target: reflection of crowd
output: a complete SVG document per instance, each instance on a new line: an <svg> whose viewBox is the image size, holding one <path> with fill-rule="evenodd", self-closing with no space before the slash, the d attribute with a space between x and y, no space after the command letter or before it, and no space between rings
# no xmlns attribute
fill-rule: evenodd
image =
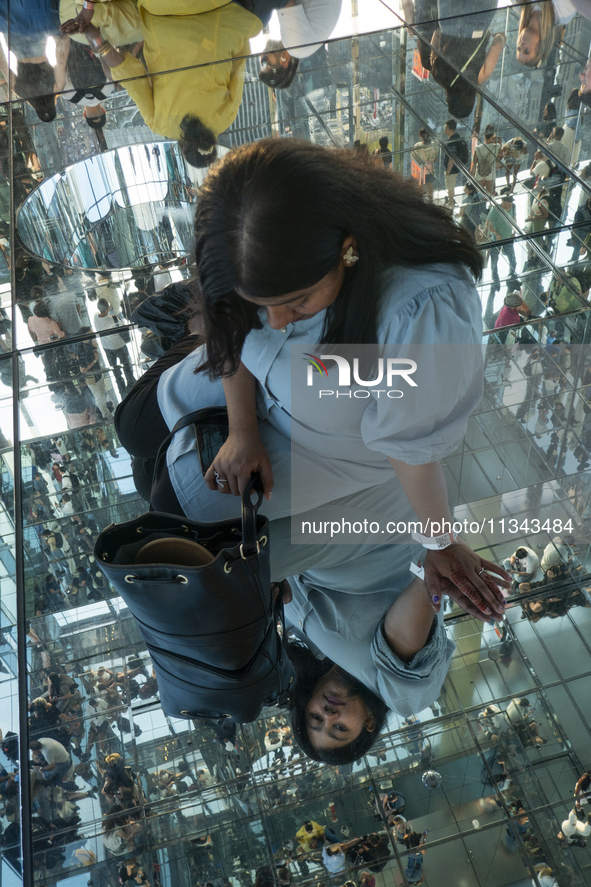
<svg viewBox="0 0 591 887"><path fill-rule="evenodd" d="M74 601L78 605L102 600L111 595L108 586L95 561L93 552L95 535L107 521L103 509L113 500L110 485L110 460L119 457L116 443L111 436L110 429L99 426L70 432L62 436L42 439L29 443L25 451L32 462L25 475L32 479L25 483L25 524L28 536L30 570L33 575L36 614L58 611Z"/></svg>
<svg viewBox="0 0 591 887"><path fill-rule="evenodd" d="M313 877L336 887L375 887L376 875L395 863L392 842L397 844L408 883L422 883L427 831L419 831L416 823L407 820L404 815L406 804L405 798L389 779L380 784L380 790L375 798L372 788L369 794L369 810L381 824L378 831L365 827L348 823L349 811L332 802L323 811L338 827L317 813L300 822L293 838L284 839L274 855L280 887L288 887L297 873L305 879ZM313 804L318 795L325 796L327 788L334 790L336 780L346 780L350 775L350 768L340 767L338 776L313 767L302 756L282 760L279 772L283 783L265 782L264 793L274 809L297 800L306 805ZM404 723L406 735L405 744L409 759L420 756L422 764L427 765L432 756L424 757L418 743L427 739L420 728L418 719L412 715ZM272 728L259 743L267 748L269 734L278 732ZM382 778L387 774L381 769Z"/></svg>
<svg viewBox="0 0 591 887"><path fill-rule="evenodd" d="M94 864L106 854L114 858L143 849L144 839L141 821L149 812L141 781L124 760L124 736L133 729L123 713L137 692L139 678L147 686L151 680L145 662L139 655L129 656L123 666L106 667L100 663L90 671L80 672L79 665L64 658L64 651L49 637L40 636L29 623L27 631L34 669L30 675L32 700L29 706L30 785L32 807L33 864L38 878L63 871L70 866ZM0 766L0 816L4 821L3 846L8 847L18 836L18 820L14 806L19 786L19 766L17 736L8 732L2 742L2 752L10 762L10 768ZM81 803L100 805L102 852L88 833L82 834ZM142 732L135 724L136 737Z"/></svg>
<svg viewBox="0 0 591 887"><path fill-rule="evenodd" d="M574 580L584 573L584 567L578 557L578 549L574 536L555 536L546 546L540 558L530 547L522 546L504 561L504 566L513 576L513 590L529 597L521 603L523 618L535 623L543 617L556 618L563 615L574 606L589 606L589 601L585 593ZM555 589L555 594L545 594L539 598L533 598L529 595L534 588L543 591Z"/></svg>
<svg viewBox="0 0 591 887"><path fill-rule="evenodd" d="M27 290L20 306L38 348L55 404L64 411L70 434L30 444L31 476L25 524L37 537L35 548L42 556L43 570L35 573L35 613L45 614L109 598L109 591L93 557L93 538L104 523L99 509L109 501L98 491L103 481L101 456L119 456L110 427L94 424L110 420L117 399L123 398L134 379L124 325L129 317L116 289L103 280L94 294L97 311L92 321L82 298L63 288L69 281L46 278L32 260L16 268L17 285ZM157 690L154 675L134 659L119 667L100 666L89 674L72 677L65 663L47 662L49 648L40 642L37 651L48 677L29 706L35 801L40 805L32 823L37 865L50 869L65 858L63 845L78 836L79 817L71 805L101 792L102 845L111 856L120 857L140 851L145 838L139 821L147 800L139 778L122 754L117 733L132 733L133 725L122 713L133 699L153 699ZM469 181L462 209L463 224L492 241L511 238L516 178L529 153L526 143L517 136L502 144L490 123L474 153L460 156L456 121L452 118L446 129L445 164L448 205L454 205L460 165L467 166L478 185L492 196L498 175L506 177L507 187L499 201L502 213ZM302 865L323 864L332 884L375 886L375 877L391 856L384 834L373 833L343 841L327 826L308 819L295 835L300 845L293 858L304 876ZM575 127L560 125L553 105L548 103L536 130L547 146L533 157L529 233L547 233L562 216L566 177L556 162L571 165ZM243 753L234 727L204 720L201 726L209 731L211 768L192 773L185 761L154 768L151 774L160 800L204 791L225 775L240 773ZM481 724L497 747L489 765L500 787L508 782L518 743L532 747L544 744L527 699L515 698L504 711L490 705ZM580 569L571 540L555 538L541 558L525 545L508 560L521 593L573 577ZM380 801L392 835L405 852L405 875L408 883L420 883L425 852L423 833L404 819L404 798L398 791L385 792ZM589 291L588 269L582 266L568 272L570 286L557 276L549 284L544 304L557 315L577 309ZM560 384L554 385L548 361L537 391L545 396L537 411L536 431L566 427ZM510 801L513 818L507 828L507 844L522 842L544 878L551 877L520 798ZM448 50L457 58L460 36L443 27L431 66L451 99L463 100L440 56ZM557 616L582 599L546 596L523 603L524 615L533 622L544 616ZM414 149L424 168L427 197L433 198L433 170L440 151L424 128ZM473 73L484 81L504 42L491 36L475 49ZM289 728L279 725L267 731L265 749L274 753L273 765L279 773L286 761L281 749L290 747ZM591 208L587 200L575 216L573 261L588 251L586 224L591 228ZM498 278L498 258L506 256L512 276L517 270L511 243L490 251L492 279ZM0 795L8 802L18 790L18 770L0 770ZM133 856L119 871L122 881L146 883L146 874ZM429 741L407 732L408 742L424 765L431 759ZM294 799L289 790L272 784L267 793L271 810ZM569 343L566 329L548 325L547 346ZM281 887L291 883L288 855L278 870ZM590 786L587 773L577 784L578 805ZM71 777L79 765L89 787L80 789ZM589 443L581 442L579 465L588 467ZM59 812L48 816L45 802L49 794ZM296 800L314 789L301 780ZM537 24L528 19L520 33ZM533 251L528 269L538 264ZM212 846L209 834L200 843ZM514 308L530 308L521 300ZM547 50L540 46L536 59Z"/></svg>
<svg viewBox="0 0 591 887"><path fill-rule="evenodd" d="M117 289L107 278L99 278L100 288L88 287L88 279L72 278L64 269L55 269L51 275L38 277L40 263L30 260L23 266L17 292L18 306L41 359L46 379L56 409L63 411L69 428L84 426L110 419L117 399L111 378L115 381L121 399L134 381L128 347L132 337L125 327L128 322L128 310ZM100 355L99 340L93 336L88 310L92 301L96 301L96 310L92 322L96 331L110 332L99 339L105 358ZM67 342L75 336L77 341Z"/></svg>
<svg viewBox="0 0 591 887"><path fill-rule="evenodd" d="M38 876L73 865L96 863L102 855L95 842L81 833L80 803L100 804L102 845L109 856L117 857L143 848L143 832L140 821L149 811L140 779L124 760L125 735L133 731L137 737L142 732L123 715L141 686L150 686L156 692L144 659L134 653L118 667L100 664L85 673L77 663L64 660L64 652L51 639L42 637L29 624L28 631L35 671L31 672L31 701L29 708L30 783L31 787L34 865ZM13 763L14 771L0 770L0 798L5 801L15 796L18 785L18 749L15 736L8 734L3 744L3 751Z"/></svg>
<svg viewBox="0 0 591 887"><path fill-rule="evenodd" d="M528 758L525 749L543 745L548 740L539 734L538 723L541 717L535 718L533 706L528 698L516 697L509 702L505 711L498 704L490 704L480 713L478 722L483 738L491 747L485 754L481 772L481 779L484 785L495 786L495 794L483 798L480 804L481 813L496 812L501 804L507 808L510 816L505 831L505 846L510 851L520 851L523 860L534 866L544 885L556 885L549 863L548 848L536 836L525 806L521 798L516 793L520 779L519 775L528 766ZM585 846L584 837L591 832L591 827L582 805L590 783L588 774L583 774L574 787L575 806L568 818L562 824L562 830L557 836L563 844ZM562 739L553 717L548 715L545 725L554 731L557 739Z"/></svg>

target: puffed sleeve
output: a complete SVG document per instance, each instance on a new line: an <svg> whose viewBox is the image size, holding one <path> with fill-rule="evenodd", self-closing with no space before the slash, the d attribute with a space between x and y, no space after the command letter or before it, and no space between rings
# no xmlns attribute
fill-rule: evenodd
<svg viewBox="0 0 591 887"><path fill-rule="evenodd" d="M452 266L430 266L431 272L424 269L404 271L391 284L381 320L378 339L386 345L401 345L395 352L389 347L384 354L396 353L399 358L414 360L417 366L411 377L417 386L412 388L403 378L397 383L398 396L393 398L374 391L362 418L361 431L364 442L369 449L409 464L423 464L440 460L454 451L465 435L469 416L481 400L483 389L483 356L481 304L474 284L465 272Z"/></svg>
<svg viewBox="0 0 591 887"><path fill-rule="evenodd" d="M404 717L428 708L439 696L456 645L446 635L443 612L434 615L431 630L424 646L409 663L403 662L388 646L383 631L384 621L389 608L409 584L409 546L378 546L357 557L354 550L347 554L347 546L332 546L344 549L342 566L314 567L304 573L289 577L294 599L285 608L286 619L292 633L318 652L322 653L380 697L388 707ZM330 582L341 588L339 572L351 575L358 591L350 593L328 587Z"/></svg>
<svg viewBox="0 0 591 887"><path fill-rule="evenodd" d="M379 696L396 712L405 717L429 707L439 695L456 645L446 635L442 614L435 615L429 637L426 644L408 664L397 657L388 646L383 633L384 619L379 624L371 644L371 655L377 671L377 687Z"/></svg>

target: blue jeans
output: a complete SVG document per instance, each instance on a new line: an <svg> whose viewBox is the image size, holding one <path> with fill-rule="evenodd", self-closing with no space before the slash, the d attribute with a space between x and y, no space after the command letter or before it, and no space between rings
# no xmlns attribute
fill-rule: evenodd
<svg viewBox="0 0 591 887"><path fill-rule="evenodd" d="M421 880L423 876L422 870L423 860L423 856L421 852L416 853L410 853L407 857L407 864L404 870L405 876L410 883L415 883Z"/></svg>
<svg viewBox="0 0 591 887"><path fill-rule="evenodd" d="M73 763L70 757L67 762L57 763L53 770L44 771L42 774L44 780L50 782L61 781L67 773Z"/></svg>

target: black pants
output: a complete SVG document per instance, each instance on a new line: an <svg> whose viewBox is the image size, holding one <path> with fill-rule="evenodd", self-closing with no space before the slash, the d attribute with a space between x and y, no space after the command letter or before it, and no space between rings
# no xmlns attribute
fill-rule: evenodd
<svg viewBox="0 0 591 887"><path fill-rule="evenodd" d="M114 424L121 444L133 457L133 475L136 488L142 497L151 503L154 510L185 516L170 481L165 458L160 459L157 475L152 483L156 456L162 443L169 433L169 429L164 420L157 399L157 388L160 377L166 370L180 362L203 341L192 334L180 340L136 381L133 387L115 411Z"/></svg>
<svg viewBox="0 0 591 887"><path fill-rule="evenodd" d="M105 347L105 353L109 364L112 370L121 396L125 394L126 390L135 383L135 379L130 362L128 350L125 345L118 349L109 349ZM127 380L124 384L123 377L119 363L123 368Z"/></svg>

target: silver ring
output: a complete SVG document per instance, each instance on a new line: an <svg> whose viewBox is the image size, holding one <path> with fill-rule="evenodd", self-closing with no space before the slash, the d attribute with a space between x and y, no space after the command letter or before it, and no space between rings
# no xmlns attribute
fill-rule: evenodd
<svg viewBox="0 0 591 887"><path fill-rule="evenodd" d="M486 570L484 567L482 570L481 568L481 572L480 570L477 575L481 575L484 572L486 572Z"/></svg>
<svg viewBox="0 0 591 887"><path fill-rule="evenodd" d="M224 487L227 480L226 478L222 478L216 470L214 470L214 475L216 482L219 486Z"/></svg>

